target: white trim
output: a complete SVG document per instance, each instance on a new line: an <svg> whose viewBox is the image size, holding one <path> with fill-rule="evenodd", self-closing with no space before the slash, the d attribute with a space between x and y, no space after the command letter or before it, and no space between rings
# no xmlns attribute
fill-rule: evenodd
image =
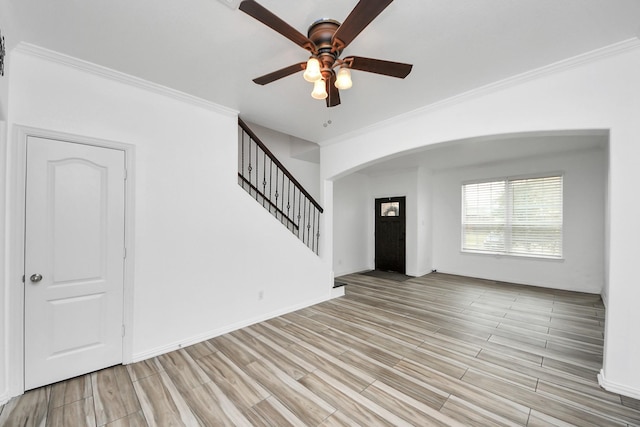
<svg viewBox="0 0 640 427"><path fill-rule="evenodd" d="M462 181L460 185L477 184L488 183L502 181L512 181L532 179L539 179L561 177L564 179L565 171L548 171L546 172L534 173L514 175L503 176L486 178L487 179L473 179ZM592 148L588 148L588 150Z"/></svg>
<svg viewBox="0 0 640 427"><path fill-rule="evenodd" d="M603 302L603 304L605 308L605 310L607 309L607 305L608 299L607 293L605 289L604 284L601 292L600 295Z"/></svg>
<svg viewBox="0 0 640 427"><path fill-rule="evenodd" d="M636 399L640 399L640 389L630 387L610 381L605 378L604 369L601 369L597 376L599 385L606 390L611 392L630 397Z"/></svg>
<svg viewBox="0 0 640 427"><path fill-rule="evenodd" d="M631 50L640 48L640 37L629 39L569 58L485 85L419 108L356 130L319 143L320 147L331 145L384 128L408 119L455 105L496 92L550 75L565 71L609 57L624 53Z"/></svg>
<svg viewBox="0 0 640 427"><path fill-rule="evenodd" d="M350 268L347 270L338 270L334 272L336 279L338 279L342 276L359 273L369 271L374 269L372 266L368 265L366 266L365 266Z"/></svg>
<svg viewBox="0 0 640 427"><path fill-rule="evenodd" d="M279 309L270 313L244 320L216 329L165 345L153 348L146 351L134 354L132 362L137 362L161 355L182 348L237 330L264 321L301 309L330 300L341 295L336 295L332 292L327 296L311 300L285 308Z"/></svg>
<svg viewBox="0 0 640 427"><path fill-rule="evenodd" d="M331 293L331 299L343 296L345 295L345 291L346 285L335 288L332 288Z"/></svg>
<svg viewBox="0 0 640 427"><path fill-rule="evenodd" d="M40 58L76 69L117 82L165 96L202 108L228 116L237 117L239 113L238 111L192 95L158 84L127 74L102 66L54 51L39 46L24 42L20 42L13 50L12 53L19 53Z"/></svg>
<svg viewBox="0 0 640 427"><path fill-rule="evenodd" d="M466 272L443 270L437 269L437 273L447 274L449 275L470 277L483 280L494 281L506 282L515 284L520 285L536 287L540 288L553 290L557 288L551 286L543 285L538 282L530 280L521 280L515 281L508 279L498 279L497 280L495 276L491 277L482 275L471 275ZM571 291L590 294L595 295L600 295L601 291L600 289L587 290L583 289L573 288L564 288L561 290ZM464 253L470 255L476 255L474 254Z"/></svg>
<svg viewBox="0 0 640 427"><path fill-rule="evenodd" d="M26 147L27 137L32 136L113 149L124 151L128 175L125 184L125 243L127 250L124 272L123 321L127 331L133 331L134 259L135 253L134 240L135 232L134 225L135 193L135 147L132 145L78 135L18 125L13 125L13 137L8 140L8 167L7 175L9 183L7 198L9 209L7 210L8 250L7 272L5 285L7 289L7 326L9 350L7 362L8 370L8 381L9 396L16 396L24 393L24 296L22 278L24 271L24 242ZM127 333L123 339L123 348L122 363L132 362L133 334Z"/></svg>
<svg viewBox="0 0 640 427"><path fill-rule="evenodd" d="M8 238L7 203L8 192L7 177L7 169L8 165L7 156L7 142L8 138L6 121L0 119L0 159L4 159L4 163L0 163L0 175L4 180L0 188L0 240L2 243L0 247L0 329L0 343L1 347L0 364L2 383L0 393L0 405L4 405L9 398L8 390L9 366L9 309L7 278L8 259L9 249Z"/></svg>
<svg viewBox="0 0 640 427"><path fill-rule="evenodd" d="M18 128L12 135L7 137L7 202L6 218L7 230L7 260L5 282L7 301L7 336L8 350L7 365L9 372L7 379L9 396L16 396L24 393L24 361L23 352L24 324L23 320L24 286L22 279L24 272L24 231L25 197L24 193L26 165L26 143L19 143Z"/></svg>

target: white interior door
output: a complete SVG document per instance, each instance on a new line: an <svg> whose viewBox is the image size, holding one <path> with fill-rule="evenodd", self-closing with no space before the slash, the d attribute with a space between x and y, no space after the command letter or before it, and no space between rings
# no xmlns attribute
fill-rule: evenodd
<svg viewBox="0 0 640 427"><path fill-rule="evenodd" d="M25 389L30 389L117 364L122 362L124 259L125 156L123 151L29 136L27 140L25 259Z"/></svg>

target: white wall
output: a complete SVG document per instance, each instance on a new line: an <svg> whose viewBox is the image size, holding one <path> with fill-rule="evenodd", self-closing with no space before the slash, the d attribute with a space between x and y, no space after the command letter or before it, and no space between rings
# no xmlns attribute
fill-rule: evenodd
<svg viewBox="0 0 640 427"><path fill-rule="evenodd" d="M433 232L434 268L441 272L532 285L600 294L604 283L604 228L606 173L605 152L601 149L589 149L557 154L547 157L532 157L487 165L438 171L434 173ZM466 181L501 178L510 176L544 174L554 172L563 172L563 260L464 253L460 251L461 239L461 184Z"/></svg>
<svg viewBox="0 0 640 427"><path fill-rule="evenodd" d="M0 120L6 121L7 116L8 91L8 76L5 70L5 76L0 76ZM5 63L6 68L8 64Z"/></svg>
<svg viewBox="0 0 640 427"><path fill-rule="evenodd" d="M430 272L433 268L433 195L434 187L432 170L423 165L418 168L417 185L417 227L416 258L416 265L415 276L421 276Z"/></svg>
<svg viewBox="0 0 640 427"><path fill-rule="evenodd" d="M638 117L640 104L640 42L635 39L606 49L490 86L439 104L422 109L333 141L321 148L321 178L330 181L375 160L397 153L436 143L483 136L542 131L601 129L610 130L608 232L608 278L608 287L604 363L600 381L607 389L640 398L640 337L631 325L640 325L640 311L636 308L640 297L637 268L640 249L635 243L640 237L640 198L629 196L637 192L636 183L640 181L640 121ZM326 216L325 223L332 224L332 217ZM328 247L327 260L332 258Z"/></svg>
<svg viewBox="0 0 640 427"><path fill-rule="evenodd" d="M12 15L7 9L5 2L0 2L0 28L2 31L2 35L5 39L5 47L7 54L4 60L5 74L4 76L0 76L0 120L5 121L7 117L8 105L8 99L9 63L8 52L15 46L18 29L16 26L15 20L10 19Z"/></svg>
<svg viewBox="0 0 640 427"><path fill-rule="evenodd" d="M132 144L136 151L135 178L135 266L133 317L133 351L129 358L138 360L194 342L276 315L329 298L333 282L330 268L242 190L237 183L237 120L235 112L209 104L147 85L130 84L83 70L84 65L49 53L43 54L58 59L50 60L39 56L38 49L27 48L12 52L8 126L22 125ZM22 271L15 267L2 282L2 294L20 292ZM16 179L11 150L0 162L9 166L7 185L12 186ZM14 331L15 325L3 318L0 331ZM20 368L6 364L1 370L19 376ZM7 381L0 376L0 396L7 388ZM4 340L3 349L16 343ZM97 69L97 73L111 74L108 70ZM9 308L9 319L16 308ZM265 299L257 298L262 290Z"/></svg>
<svg viewBox="0 0 640 427"><path fill-rule="evenodd" d="M369 177L355 172L334 182L333 193L334 217L333 232L334 249L333 256L334 274L338 276L373 269L373 257L371 221L368 219L373 217L373 201L370 196Z"/></svg>

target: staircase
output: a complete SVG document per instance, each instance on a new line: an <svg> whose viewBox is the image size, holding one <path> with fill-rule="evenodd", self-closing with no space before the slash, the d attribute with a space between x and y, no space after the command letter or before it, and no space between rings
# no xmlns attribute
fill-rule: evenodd
<svg viewBox="0 0 640 427"><path fill-rule="evenodd" d="M310 249L318 255L320 232L320 219L323 209L314 199L241 119L238 119L239 147L238 182L241 187L304 243Z"/></svg>

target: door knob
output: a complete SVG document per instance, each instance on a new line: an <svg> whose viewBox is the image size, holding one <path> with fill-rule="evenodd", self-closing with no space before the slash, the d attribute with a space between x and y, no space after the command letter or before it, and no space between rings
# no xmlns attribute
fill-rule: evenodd
<svg viewBox="0 0 640 427"><path fill-rule="evenodd" d="M34 274L30 276L30 281L34 283L40 282L42 280L43 276L39 274Z"/></svg>

